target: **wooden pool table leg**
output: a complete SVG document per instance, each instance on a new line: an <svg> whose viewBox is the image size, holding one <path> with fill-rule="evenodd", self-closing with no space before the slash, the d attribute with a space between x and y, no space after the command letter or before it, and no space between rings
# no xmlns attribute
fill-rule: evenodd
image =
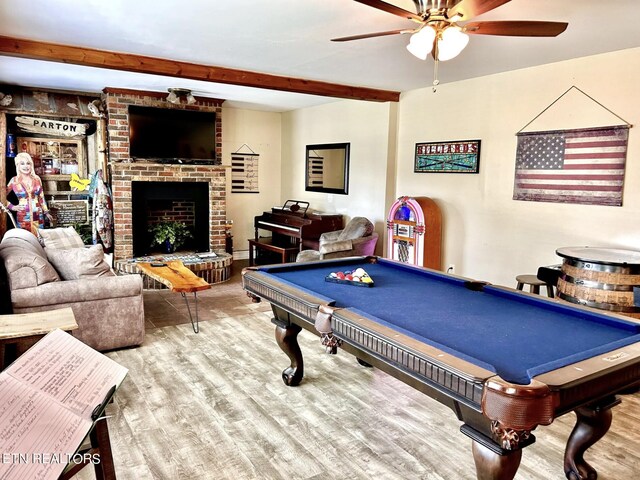
<svg viewBox="0 0 640 480"><path fill-rule="evenodd" d="M586 451L606 434L610 427L612 422L612 407L621 402L616 398L610 398L608 402L596 405L592 405L579 408L575 411L577 418L576 424L568 440L564 460L564 468L567 479L572 480L592 480L597 478L597 471L584 460L583 456Z"/></svg>
<svg viewBox="0 0 640 480"><path fill-rule="evenodd" d="M303 360L302 353L297 340L297 334L301 331L301 327L292 323L284 325L276 324L275 336L278 344L281 349L289 358L291 363L282 373L282 378L285 384L289 386L298 386L303 377Z"/></svg>
<svg viewBox="0 0 640 480"><path fill-rule="evenodd" d="M472 449L478 480L512 480L515 476L520 464L522 455L522 449L516 449L505 455L500 455L486 447L476 441L472 441Z"/></svg>

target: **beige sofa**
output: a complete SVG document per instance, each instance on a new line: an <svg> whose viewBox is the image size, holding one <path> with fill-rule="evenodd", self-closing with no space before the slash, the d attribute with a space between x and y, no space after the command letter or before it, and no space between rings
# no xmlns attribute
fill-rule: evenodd
<svg viewBox="0 0 640 480"><path fill-rule="evenodd" d="M48 259L47 253L33 234L24 229L13 229L6 232L0 244L0 255L6 272L13 314L50 310L66 307L72 307L79 328L72 332L74 336L95 349L101 351L142 344L145 335L142 281L139 275L117 276L107 267L99 269L99 273L92 267L83 270L83 265L76 265L76 271L80 271L80 278L64 280L63 275L69 276L69 267L73 268L74 260L82 260L92 253L83 249L66 252L67 257L60 256L60 251L56 250L59 273ZM53 261L54 251L49 251Z"/></svg>

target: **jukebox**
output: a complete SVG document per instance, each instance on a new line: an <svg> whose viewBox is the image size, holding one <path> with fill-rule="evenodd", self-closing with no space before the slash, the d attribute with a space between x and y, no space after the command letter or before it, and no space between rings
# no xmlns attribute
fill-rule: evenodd
<svg viewBox="0 0 640 480"><path fill-rule="evenodd" d="M441 270L441 215L439 207L432 199L425 197L414 197L402 196L391 207L387 218L388 244L387 257L394 260L434 269Z"/></svg>

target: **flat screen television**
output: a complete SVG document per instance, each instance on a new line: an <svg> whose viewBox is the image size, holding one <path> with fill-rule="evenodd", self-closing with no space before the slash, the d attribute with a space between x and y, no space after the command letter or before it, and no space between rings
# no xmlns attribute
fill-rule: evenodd
<svg viewBox="0 0 640 480"><path fill-rule="evenodd" d="M205 112L188 110L168 109L138 106L129 106L130 156L134 159L144 159L179 163L183 160L190 161L201 161L205 163L215 163L216 157L216 139L215 135L216 117L215 112Z"/></svg>

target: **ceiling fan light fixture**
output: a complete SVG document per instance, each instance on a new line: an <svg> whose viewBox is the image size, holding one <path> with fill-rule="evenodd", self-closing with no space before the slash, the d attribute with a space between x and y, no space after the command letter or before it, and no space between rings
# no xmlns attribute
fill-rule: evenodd
<svg viewBox="0 0 640 480"><path fill-rule="evenodd" d="M413 55L422 60L426 60L427 57L431 52L433 48L433 43L436 37L436 32L431 26L427 25L419 31L415 33L411 36L410 41L406 48Z"/></svg>
<svg viewBox="0 0 640 480"><path fill-rule="evenodd" d="M438 39L438 60L445 61L452 59L459 55L469 42L469 36L463 32L460 27L454 26L450 26L442 31Z"/></svg>

